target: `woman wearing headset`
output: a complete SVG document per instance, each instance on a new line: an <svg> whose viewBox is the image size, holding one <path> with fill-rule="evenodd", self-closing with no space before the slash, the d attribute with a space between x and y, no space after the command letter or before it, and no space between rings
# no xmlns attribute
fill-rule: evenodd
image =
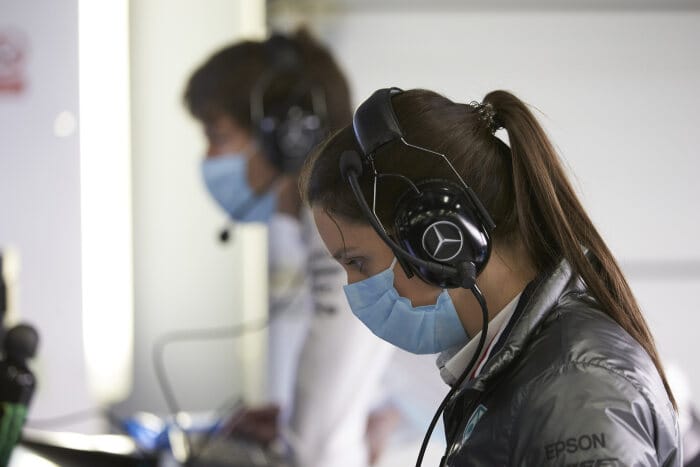
<svg viewBox="0 0 700 467"><path fill-rule="evenodd" d="M346 269L348 284L344 289L353 313L381 338L415 353L441 353L437 360L442 378L453 387L444 404L444 420L448 446L442 465L457 466L569 466L680 466L680 450L674 403L647 324L613 256L579 202L544 131L525 104L507 91L491 91L481 103L459 104L426 89L403 92L395 88L378 91L357 109L352 124L329 138L306 163L300 184L328 250ZM508 145L494 134L501 128L507 132Z"/></svg>
<svg viewBox="0 0 700 467"><path fill-rule="evenodd" d="M342 269L327 254L307 209L303 209L296 184L300 165L314 144L328 131L336 130L349 122L352 116L347 81L329 51L304 31L288 36L274 35L264 41L242 41L226 47L209 57L190 77L183 97L190 113L202 123L208 146L201 167L205 188L232 222L259 222L267 224L270 304L267 369L269 406L250 410L238 426L239 432L266 443L274 439L280 430L292 448L296 464L306 467L367 467L370 454L365 438L367 423L381 377L394 349L368 332L348 311L340 286L344 281ZM222 240L236 241L234 231L224 230Z"/></svg>

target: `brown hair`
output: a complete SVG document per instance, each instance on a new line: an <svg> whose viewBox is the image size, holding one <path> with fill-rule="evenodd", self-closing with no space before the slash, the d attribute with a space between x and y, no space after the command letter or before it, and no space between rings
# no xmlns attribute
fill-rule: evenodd
<svg viewBox="0 0 700 467"><path fill-rule="evenodd" d="M615 259L584 210L565 174L558 156L543 129L526 105L511 93L500 90L487 94L482 102L494 109L496 125L507 129L510 147L493 134L492 127L475 106L455 103L431 91L411 90L393 97L392 103L408 142L445 154L485 206L497 225L492 234L495 243L509 243L516 238L521 239L535 267L541 272L549 270L565 258L582 278L603 310L640 343L650 356L660 374L669 397L675 407L675 401L667 381L649 329L636 301ZM307 161L300 179L301 194L309 204L323 207L330 213L351 222L367 223L348 185L340 176L339 157L346 150L359 150L351 127L346 127L327 140ZM445 164L405 146L400 142L391 142L374 155L379 172L403 174L415 181L437 177L454 179ZM376 212L383 224L390 230L394 206L399 195L407 187L393 177L378 187ZM359 182L367 199L372 199L371 178L366 171ZM588 250L595 262L590 261L582 247Z"/></svg>
<svg viewBox="0 0 700 467"><path fill-rule="evenodd" d="M226 47L215 53L193 73L188 82L183 96L185 104L192 115L206 124L222 113L231 117L244 128L251 130L251 95L256 85L262 77L280 65L274 61L278 58L271 51L271 41L280 40L280 36L273 36L266 41L242 41ZM329 131L334 131L349 123L352 114L348 84L341 70L327 49L318 42L303 28L288 37L283 36L295 51L304 77L322 88L325 95ZM282 72L269 84L264 96L265 109L280 107L291 94L299 79L297 71ZM311 102L304 103L311 109Z"/></svg>

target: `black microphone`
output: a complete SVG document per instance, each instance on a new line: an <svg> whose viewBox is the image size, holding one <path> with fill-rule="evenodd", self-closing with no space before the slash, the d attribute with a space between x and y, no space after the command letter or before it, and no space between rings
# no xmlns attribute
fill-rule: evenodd
<svg viewBox="0 0 700 467"><path fill-rule="evenodd" d="M360 155L355 151L344 151L341 155L339 163L340 170L342 175L343 179L347 180L351 172L354 172L356 177L359 178L363 173L363 164Z"/></svg>
<svg viewBox="0 0 700 467"><path fill-rule="evenodd" d="M7 465L13 449L20 437L22 428L26 420L27 410L36 386L35 377L27 365L27 360L35 356L39 338L37 331L32 326L25 324L19 324L8 331L4 338L3 346L4 354L0 361L0 465Z"/></svg>
<svg viewBox="0 0 700 467"><path fill-rule="evenodd" d="M258 195L253 195L243 203L234 213L230 215L224 227L221 228L218 235L219 242L223 244L227 243L231 240L234 228L236 227L237 219L244 217L255 207Z"/></svg>
<svg viewBox="0 0 700 467"><path fill-rule="evenodd" d="M231 220L229 220L224 227L221 228L218 235L218 239L220 243L225 244L230 240L232 231L236 224Z"/></svg>
<svg viewBox="0 0 700 467"><path fill-rule="evenodd" d="M257 200L262 196L268 193L273 187L279 178L281 174L277 174L273 178L260 194L253 193L243 204L230 215L225 226L220 229L218 236L219 242L223 244L227 243L231 240L232 232L235 227L237 220L247 215L256 205Z"/></svg>
<svg viewBox="0 0 700 467"><path fill-rule="evenodd" d="M346 151L341 154L339 165L342 177L347 180L359 205L365 216L379 236L392 250L398 256L416 266L422 267L435 274L459 277L462 287L469 289L474 285L476 270L474 263L467 263L457 268L439 263L420 259L411 254L390 238L369 206L359 185L358 177L362 175L363 170L361 158L355 151Z"/></svg>
<svg viewBox="0 0 700 467"><path fill-rule="evenodd" d="M245 217L255 206L256 198L259 196L253 195L232 214L228 218L225 226L221 228L218 235L218 239L220 243L225 244L231 240L233 232L236 226L237 219Z"/></svg>

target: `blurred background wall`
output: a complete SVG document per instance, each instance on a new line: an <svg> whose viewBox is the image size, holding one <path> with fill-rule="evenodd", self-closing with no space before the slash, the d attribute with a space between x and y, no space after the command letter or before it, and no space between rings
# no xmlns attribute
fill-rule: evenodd
<svg viewBox="0 0 700 467"><path fill-rule="evenodd" d="M197 167L205 147L199 127L186 113L180 99L187 77L212 51L239 38L264 36L265 25L289 30L303 23L330 45L349 76L356 104L380 86L427 87L460 101L480 100L490 89L507 88L534 105L570 168L585 206L622 263L651 324L663 356L684 366L696 391L700 391L700 368L694 356L699 320L695 312L700 283L700 217L698 213L700 124L700 2L688 0L567 1L333 0L321 1L139 0L104 3L119 7L124 40L113 51L105 44L102 71L126 76L127 90L119 89L117 99L131 108L106 104L116 89L107 86L88 120L82 122L79 80L79 41L106 42L97 27L78 36L82 1L0 0L0 31L19 29L27 40L25 67L27 85L21 93L0 92L0 246L14 245L21 259L18 315L38 325L44 339L36 366L41 386L29 417L41 418L89 407L104 401L122 400L116 409L125 415L137 410L166 411L153 374L152 347L156 338L176 329L234 324L264 314L264 231L254 228L237 230L239 242L222 248L215 240L224 219L204 192ZM262 398L263 333L238 343L227 341L187 344L167 349L166 364L181 405L187 409L212 408L237 393ZM119 316L114 301L126 297L119 304L128 323L133 312L133 356L124 380L130 385L120 398L105 398L91 385L83 329L97 310L113 310L97 320ZM85 210L85 201L97 199L87 188L122 180L111 194L120 215L107 203ZM104 145L88 150L82 144L90 122ZM81 174L96 158L119 171ZM124 340L104 346L129 356L132 340L126 333ZM129 122L126 130L118 123L98 125L114 115L118 106ZM106 239L83 227L86 220L116 234ZM115 269L114 251L130 260ZM85 424L69 427L88 431L100 428ZM105 31L115 18L101 20Z"/></svg>
<svg viewBox="0 0 700 467"><path fill-rule="evenodd" d="M0 248L18 258L15 308L10 319L32 322L43 338L34 367L40 384L28 418L45 422L66 414L82 415L50 427L93 432L107 429L96 408L121 402L116 411L126 416L138 410L167 412L161 390L156 383L152 353L155 340L171 331L236 323L266 314L265 255L264 229L254 227L237 229L238 244L222 246L215 241L225 219L207 197L198 170L205 147L200 130L186 113L181 98L187 76L215 49L243 37L263 37L265 28L263 1L141 1L115 0L103 3L74 0L0 0ZM263 396L264 331L238 341L215 341L169 346L163 358L182 409L212 408L235 396L245 394L253 401Z"/></svg>
<svg viewBox="0 0 700 467"><path fill-rule="evenodd" d="M231 325L254 318L256 313L264 313L267 306L265 232L262 227L249 226L235 230L236 241L223 246L217 239L219 230L224 226L225 217L210 199L201 180L199 165L206 149L203 132L183 106L182 96L186 82L192 72L216 50L241 38L260 38L265 36L264 2L255 0L208 0L204 2L160 0L130 1L131 57L134 209L135 337L134 389L130 397L119 410L125 415L134 410L166 411L162 393L156 383L152 355L154 342L169 331ZM166 368L182 408L193 410L213 408L244 392L254 401L263 397L264 332L239 341L225 340L172 344L164 353Z"/></svg>
<svg viewBox="0 0 700 467"><path fill-rule="evenodd" d="M39 328L41 335L40 353L34 365L41 379L33 407L33 413L49 416L83 409L93 404L88 391L82 332L82 295L80 181L79 139L75 123L79 112L78 83L78 24L77 1L34 2L33 8L26 3L2 0L0 4L0 53L3 65L0 71L0 245L4 249L12 247L20 261L16 270L16 307L11 318L31 322Z"/></svg>

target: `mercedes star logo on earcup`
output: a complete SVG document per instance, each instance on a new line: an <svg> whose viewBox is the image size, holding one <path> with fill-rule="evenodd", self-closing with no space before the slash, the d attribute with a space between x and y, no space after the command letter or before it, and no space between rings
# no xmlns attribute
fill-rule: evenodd
<svg viewBox="0 0 700 467"><path fill-rule="evenodd" d="M424 231L422 239L422 244L425 251L434 259L438 261L448 261L454 259L461 252L463 245L463 236L461 230L453 223L449 221L439 221L433 223Z"/></svg>

